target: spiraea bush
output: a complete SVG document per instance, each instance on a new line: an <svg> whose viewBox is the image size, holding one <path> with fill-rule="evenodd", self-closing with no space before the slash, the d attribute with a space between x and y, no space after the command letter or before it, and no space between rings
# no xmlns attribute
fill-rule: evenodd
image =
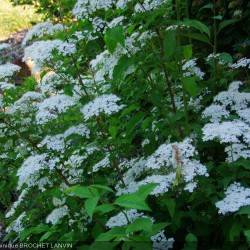
<svg viewBox="0 0 250 250"><path fill-rule="evenodd" d="M21 86L15 86L14 77L19 68L9 63L0 65L1 110L0 139L1 220L4 224L6 242L72 242L75 249L177 249L248 249L250 238L250 159L250 98L249 77L250 61L247 57L247 42L243 51L239 44L248 40L248 26L243 32L242 25L249 17L249 1L234 2L230 1L218 2L155 0L107 0L47 1L36 1L37 6L50 20L36 25L27 34L23 42L24 59L31 67L33 77L26 78ZM28 1L14 1L20 4Z"/></svg>

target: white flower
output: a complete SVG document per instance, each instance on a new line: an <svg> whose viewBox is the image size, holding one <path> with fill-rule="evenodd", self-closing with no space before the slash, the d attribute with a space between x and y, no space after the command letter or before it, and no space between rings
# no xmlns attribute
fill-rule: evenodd
<svg viewBox="0 0 250 250"><path fill-rule="evenodd" d="M201 71L201 69L195 65L197 65L197 64L196 60L198 59L192 59L188 61L187 61L182 65L182 69L184 72L184 76L187 77L191 76L195 76L202 80L204 77L205 73Z"/></svg>
<svg viewBox="0 0 250 250"><path fill-rule="evenodd" d="M80 125L70 127L69 129L64 132L64 136L65 138L70 136L74 134L75 134L86 137L87 138L89 138L90 134L90 130L85 126L87 125L82 124L78 124Z"/></svg>
<svg viewBox="0 0 250 250"><path fill-rule="evenodd" d="M29 30L25 36L25 37L22 42L22 46L25 46L28 42L34 38L39 38L46 35L51 35L59 31L63 31L65 27L61 24L54 24L50 22L42 22L44 23L39 23L35 25Z"/></svg>
<svg viewBox="0 0 250 250"><path fill-rule="evenodd" d="M164 230L161 231L155 235L151 237L151 241L153 241L153 250L165 250L172 249L173 247L174 241L176 241L172 238L167 239L164 233Z"/></svg>
<svg viewBox="0 0 250 250"><path fill-rule="evenodd" d="M115 5L116 0L90 0L92 1L86 0L78 0L76 4L73 9L73 15L79 19L84 18L82 19L87 18L91 15L98 10L107 10L111 8L114 3Z"/></svg>
<svg viewBox="0 0 250 250"><path fill-rule="evenodd" d="M47 216L46 221L46 223L51 223L53 225L57 224L59 221L69 213L69 210L67 206L66 205L58 208L56 208Z"/></svg>
<svg viewBox="0 0 250 250"><path fill-rule="evenodd" d="M65 138L63 134L57 134L59 135L51 136L46 136L40 144L40 146L46 146L48 150L53 150L59 152L64 152L66 146L65 143Z"/></svg>
<svg viewBox="0 0 250 250"><path fill-rule="evenodd" d="M100 96L95 98L95 99L84 106L81 110L82 114L83 113L85 120L87 120L93 117L96 117L103 113L103 114L110 115L118 112L125 106L123 105L116 104L120 101L120 98L115 95L111 94L107 94Z"/></svg>
<svg viewBox="0 0 250 250"><path fill-rule="evenodd" d="M225 197L223 200L219 201L215 204L218 209L219 209L219 213L224 215L227 213L232 213L238 211L241 207L245 206L250 205L250 188L246 188L241 185L240 183L236 182L235 182L228 187L225 193L226 196Z"/></svg>
<svg viewBox="0 0 250 250"><path fill-rule="evenodd" d="M243 145L245 144L237 143L233 143L225 148L225 152L228 154L227 161L228 162L232 162L236 161L241 158L241 157L245 159L249 159L250 157L250 150L249 146Z"/></svg>
<svg viewBox="0 0 250 250"><path fill-rule="evenodd" d="M19 215L19 217L12 222L11 225L10 225L6 228L6 232L9 233L13 231L17 233L18 233L22 232L24 228L23 221L26 216L26 212L23 212L23 213Z"/></svg>
<svg viewBox="0 0 250 250"><path fill-rule="evenodd" d="M27 189L23 189L17 200L13 203L11 209L6 213L5 217L8 218L14 215L17 208L23 201L25 197L28 193L29 190Z"/></svg>
<svg viewBox="0 0 250 250"><path fill-rule="evenodd" d="M49 61L52 59L52 53L55 49L56 50L65 56L74 53L76 49L74 44L68 43L57 39L57 40L38 41L29 46L24 49L24 54L23 61L28 62L32 62L32 72L34 73L39 72L44 65Z"/></svg>
<svg viewBox="0 0 250 250"><path fill-rule="evenodd" d="M37 105L38 109L38 111L36 115L36 120L38 124L44 124L58 117L58 115L64 112L65 112L71 107L75 105L75 99L69 96L62 94L58 95L52 96L46 99L42 102Z"/></svg>
<svg viewBox="0 0 250 250"><path fill-rule="evenodd" d="M3 91L11 89L14 89L15 87L15 85L10 83L4 82L0 82L0 90Z"/></svg>
<svg viewBox="0 0 250 250"><path fill-rule="evenodd" d="M240 141L240 137L244 135L245 133L249 132L250 128L247 124L241 121L228 121L220 123L210 123L205 125L202 130L203 132L203 139L204 141L208 141L216 139L223 143L239 143Z"/></svg>
<svg viewBox="0 0 250 250"><path fill-rule="evenodd" d="M107 154L107 156L97 163L92 167L92 172L98 172L100 169L105 168L109 166L110 166L109 154L108 156Z"/></svg>
<svg viewBox="0 0 250 250"><path fill-rule="evenodd" d="M152 155L148 157L146 161L144 159L134 160L123 164L129 168L122 179L125 186L120 184L116 185L117 195L128 193L133 193L137 191L140 186L150 183L155 183L157 185L150 195L160 195L167 192L177 181L177 169L180 169L182 181L185 183L184 190L191 192L197 187L197 182L196 177L201 176L207 177L208 175L206 167L197 160L192 158L197 154L191 139L187 138L183 142L164 144L159 147ZM146 170L149 170L157 172L145 177ZM164 174L158 175L159 171Z"/></svg>
<svg viewBox="0 0 250 250"><path fill-rule="evenodd" d="M29 91L28 91L18 100L11 106L8 108L7 113L10 114L15 114L16 112L20 112L25 114L34 110L36 110L36 104L41 101L43 100L43 95L37 92Z"/></svg>
<svg viewBox="0 0 250 250"><path fill-rule="evenodd" d="M143 0L145 1L141 3L137 3L134 9L135 9L135 12L143 12L153 10L160 7L162 5L168 1L165 0Z"/></svg>
<svg viewBox="0 0 250 250"><path fill-rule="evenodd" d="M130 0L118 0L116 4L116 7L119 9L125 9L128 2L132 1Z"/></svg>
<svg viewBox="0 0 250 250"><path fill-rule="evenodd" d="M154 154L149 157L148 158L146 164L147 167L153 169L158 169L165 166L165 167L169 167L175 165L176 165L175 158L175 152L174 147L177 147L181 154L182 161L183 159L193 157L196 153L195 149L192 145L191 143L191 139L187 138L182 142L179 143L163 144L156 150Z"/></svg>
<svg viewBox="0 0 250 250"><path fill-rule="evenodd" d="M230 114L229 111L226 110L226 107L216 104L212 104L204 110L202 116L210 119L211 122L218 122L222 119L221 118L225 117L225 118L229 117Z"/></svg>
<svg viewBox="0 0 250 250"><path fill-rule="evenodd" d="M125 18L124 16L119 16L115 18L106 25L110 28L113 28L119 25L122 25L123 21Z"/></svg>
<svg viewBox="0 0 250 250"><path fill-rule="evenodd" d="M127 210L116 215L112 217L107 221L106 226L109 228L118 227L126 225L133 222L134 221L138 218L144 217L146 216L142 213L137 213L139 212L135 209L130 209L132 210Z"/></svg>
<svg viewBox="0 0 250 250"><path fill-rule="evenodd" d="M246 58L242 58L235 63L231 65L231 68L235 69L242 68L249 68L250 70L250 59Z"/></svg>
<svg viewBox="0 0 250 250"><path fill-rule="evenodd" d="M9 49L10 48L10 44L6 43L0 43L0 52L2 50Z"/></svg>
<svg viewBox="0 0 250 250"><path fill-rule="evenodd" d="M5 63L7 64L0 65L0 79L7 79L11 77L16 73L19 71L20 71L21 67L17 65L10 63Z"/></svg>
<svg viewBox="0 0 250 250"><path fill-rule="evenodd" d="M20 189L21 188L23 184L27 184L29 188L30 187L36 185L37 180L39 177L39 172L44 169L53 170L55 166L56 162L56 159L49 160L47 154L42 154L40 155L33 155L29 157L23 162L22 166L18 169L17 174L19 178L18 183L18 189Z"/></svg>

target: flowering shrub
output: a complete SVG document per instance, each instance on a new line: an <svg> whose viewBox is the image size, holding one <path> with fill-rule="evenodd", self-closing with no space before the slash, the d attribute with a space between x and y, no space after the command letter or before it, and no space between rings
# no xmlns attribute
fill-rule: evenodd
<svg viewBox="0 0 250 250"><path fill-rule="evenodd" d="M146 0L142 1L124 0L79 0L71 2L63 8L59 8L63 0L43 8L51 16L51 6L56 8L60 17L72 15L72 19L60 19L63 23L54 24L49 21L36 25L28 32L24 41L24 61L32 64L32 74L39 74L39 77L29 77L18 87L14 85L14 76L19 67L11 64L0 65L1 111L0 135L1 149L0 175L2 196L0 200L2 221L6 224L4 242L50 242L64 241L73 242L75 249L100 249L105 241L108 249L209 249L247 249L250 237L250 224L248 218L250 211L250 182L248 177L250 162L250 97L248 76L250 61L247 57L237 58L232 49L220 50L217 38L218 32L234 25L236 20L225 20L212 25L190 18L187 6L177 0L175 4L169 0ZM213 8L216 12L216 6L206 5L202 8Z"/></svg>

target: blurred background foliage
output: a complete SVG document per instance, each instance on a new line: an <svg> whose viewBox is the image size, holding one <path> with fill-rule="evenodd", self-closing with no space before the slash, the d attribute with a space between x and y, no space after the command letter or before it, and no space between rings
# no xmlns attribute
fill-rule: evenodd
<svg viewBox="0 0 250 250"><path fill-rule="evenodd" d="M39 22L41 19L41 15L35 13L35 8L29 5L16 6L14 7L9 0L0 0L0 40L2 40L7 39L10 35L11 34L21 30L26 29L30 27L35 23Z"/></svg>

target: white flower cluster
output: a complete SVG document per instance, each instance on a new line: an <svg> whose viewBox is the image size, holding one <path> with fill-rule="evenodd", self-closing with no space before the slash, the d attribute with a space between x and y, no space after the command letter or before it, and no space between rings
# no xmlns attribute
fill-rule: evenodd
<svg viewBox="0 0 250 250"><path fill-rule="evenodd" d="M10 44L6 43L0 43L0 52L2 50L9 49L10 48Z"/></svg>
<svg viewBox="0 0 250 250"><path fill-rule="evenodd" d="M225 150L228 155L227 161L232 162L237 160L241 157L245 158L245 159L249 158L250 154L250 112L249 103L250 105L250 93L244 92L240 92L239 89L243 84L243 83L239 81L235 81L230 84L229 89L218 94L214 99L213 104L205 109L203 113L203 117L209 119L210 123L206 124L203 128L203 140L208 141L217 139L219 142L224 143L228 145ZM232 115L236 115L239 117L231 120Z"/></svg>
<svg viewBox="0 0 250 250"><path fill-rule="evenodd" d="M122 226L127 225L130 223L131 223L137 219L146 216L142 213L140 213L135 209L131 209L123 212L121 212L116 215L112 217L107 221L106 226L109 228L118 227Z"/></svg>
<svg viewBox="0 0 250 250"><path fill-rule="evenodd" d="M22 232L24 228L23 221L24 220L26 216L26 212L23 212L23 213L19 215L19 217L14 220L16 221L14 221L6 228L6 232L9 233L13 231L14 232L18 233Z"/></svg>
<svg viewBox="0 0 250 250"><path fill-rule="evenodd" d="M72 135L74 134L86 137L87 138L89 138L90 132L90 131L84 124L80 124L80 125L71 127L62 134L59 134L51 136L46 136L43 140L39 145L41 147L45 146L48 148L46 149L52 150L63 153L66 149L67 145L67 143L66 139Z"/></svg>
<svg viewBox="0 0 250 250"><path fill-rule="evenodd" d="M19 71L20 71L21 67L17 65L11 63L8 63L0 65L0 79L4 80L9 78L13 76L13 75Z"/></svg>
<svg viewBox="0 0 250 250"><path fill-rule="evenodd" d="M172 249L173 247L174 242L175 242L174 238L171 238L167 239L164 233L164 230L161 231L155 235L151 237L151 241L153 242L153 250L165 250Z"/></svg>
<svg viewBox="0 0 250 250"><path fill-rule="evenodd" d="M40 177L40 171L45 169L49 170L53 170L58 159L49 159L47 154L40 154L42 155L35 154L37 155L32 155L25 160L20 168L18 169L17 173L18 179L19 177L18 184L18 189L19 189L25 184L29 187L31 187L37 185L37 181Z"/></svg>
<svg viewBox="0 0 250 250"><path fill-rule="evenodd" d="M246 68L250 69L250 59L246 58L242 58L240 59L235 63L231 65L231 68L234 69L242 68Z"/></svg>
<svg viewBox="0 0 250 250"><path fill-rule="evenodd" d="M60 76L54 72L53 71L49 71L49 72L45 74L40 82L39 87L42 93L43 93L47 95L54 95L58 93L59 92L60 94L60 91L56 88L58 87L62 84L62 80Z"/></svg>
<svg viewBox="0 0 250 250"><path fill-rule="evenodd" d="M0 82L0 90L3 91L11 89L14 89L15 87L15 85L10 83L4 82Z"/></svg>
<svg viewBox="0 0 250 250"><path fill-rule="evenodd" d="M153 155L149 156L146 160L139 160L136 165L134 162L130 168L131 163L128 164L129 170L125 174L123 180L126 186L125 188L118 185L116 187L118 195L125 193L132 193L137 191L140 186L150 183L154 183L158 184L156 188L151 192L151 195L159 195L168 191L169 189L176 181L178 169L180 169L181 175L183 180L185 184L184 190L191 192L197 187L197 181L194 179L198 176L208 176L207 170L205 166L201 164L198 160L192 159L197 153L195 149L191 143L192 143L191 139L186 139L182 142L178 143L163 144L157 149ZM136 181L145 171L150 169L153 170L157 170L161 169L166 175L153 174L139 181Z"/></svg>
<svg viewBox="0 0 250 250"><path fill-rule="evenodd" d="M110 166L109 154L108 156L107 154L107 156L93 166L92 171L93 172L98 172L100 169L105 168L109 166Z"/></svg>
<svg viewBox="0 0 250 250"><path fill-rule="evenodd" d="M48 22L39 23L33 26L27 33L25 37L22 42L22 46L26 46L28 42L35 38L40 38L46 35L52 35L57 32L62 31L66 28L61 24L54 24L48 21Z"/></svg>
<svg viewBox="0 0 250 250"><path fill-rule="evenodd" d="M141 2L136 4L134 10L135 8L135 12L144 12L153 10L160 7L162 5L168 1L166 0L144 0L144 2Z"/></svg>
<svg viewBox="0 0 250 250"><path fill-rule="evenodd" d="M76 100L72 97L63 94L59 95L52 96L46 99L42 102L38 104L37 103L38 110L36 116L36 120L38 124L44 124L52 120L57 118L59 114L60 114L67 111L68 109L76 104Z"/></svg>
<svg viewBox="0 0 250 250"><path fill-rule="evenodd" d="M23 113L25 114L30 112L34 110L36 110L36 104L43 100L43 95L37 92L32 91L28 91L19 99L13 104L9 107L6 113L10 114L14 114L17 112Z"/></svg>
<svg viewBox="0 0 250 250"><path fill-rule="evenodd" d="M28 193L28 189L23 189L17 200L18 201L15 201L12 205L10 210L6 213L5 217L8 218L14 215L17 208L23 201L25 197Z"/></svg>
<svg viewBox="0 0 250 250"><path fill-rule="evenodd" d="M84 106L81 110L82 114L83 113L85 120L88 120L93 117L97 117L101 114L104 113L102 114L110 115L118 112L125 107L122 105L117 104L120 100L120 98L113 94L106 94L95 98L95 99Z"/></svg>
<svg viewBox="0 0 250 250"><path fill-rule="evenodd" d="M70 55L74 53L76 49L75 44L73 44L56 39L57 40L38 41L29 46L24 49L24 54L23 61L28 62L32 61L33 65L32 72L34 73L39 72L46 62L47 62L51 59L53 50L56 50L65 56Z"/></svg>
<svg viewBox="0 0 250 250"><path fill-rule="evenodd" d="M250 205L250 188L246 188L241 185L240 183L236 182L235 182L228 187L225 193L226 196L225 197L223 200L219 201L216 203L216 207L219 209L219 213L225 215L223 214L232 213L238 211L241 207L245 206Z"/></svg>
<svg viewBox="0 0 250 250"><path fill-rule="evenodd" d="M91 67L95 73L95 78L105 78L103 77L107 75L111 80L113 77L113 72L115 67L118 63L119 59L124 55L126 55L129 57L137 53L142 48L146 45L147 41L151 40L152 38L156 36L156 32L147 31L142 33L136 32L135 32L130 36L125 39L125 41L124 46L118 45L113 53L111 53L107 50L103 51L103 52L96 56L96 58L91 61L90 64ZM133 72L133 67L130 67L125 73L126 75Z"/></svg>
<svg viewBox="0 0 250 250"><path fill-rule="evenodd" d="M182 65L182 69L184 72L184 76L187 77L191 76L195 76L200 79L202 80L204 77L205 73L201 71L202 70L198 67L197 66L197 59L192 59L187 61Z"/></svg>
<svg viewBox="0 0 250 250"><path fill-rule="evenodd" d="M56 208L48 215L46 219L46 223L51 223L53 225L58 224L60 220L68 214L69 210L67 206L65 204L64 206L57 208Z"/></svg>
<svg viewBox="0 0 250 250"><path fill-rule="evenodd" d="M224 60L226 59L223 57L223 53L212 53L208 55L206 59L207 62L209 63L213 63L215 61L219 63L217 64L223 65L230 66L230 63Z"/></svg>
<svg viewBox="0 0 250 250"><path fill-rule="evenodd" d="M91 15L98 10L107 10L111 8L116 2L116 0L78 0L76 4L73 9L73 15L79 19L83 18L89 18L90 14Z"/></svg>

